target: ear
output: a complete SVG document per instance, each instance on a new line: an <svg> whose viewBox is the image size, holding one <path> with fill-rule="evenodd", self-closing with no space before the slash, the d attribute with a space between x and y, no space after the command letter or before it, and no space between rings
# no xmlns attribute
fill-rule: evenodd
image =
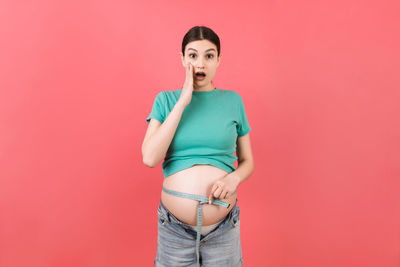
<svg viewBox="0 0 400 267"><path fill-rule="evenodd" d="M180 58L181 56L181 60L183 67L185 67L186 68L184 60L184 56L182 52L179 52Z"/></svg>
<svg viewBox="0 0 400 267"><path fill-rule="evenodd" d="M221 53L218 57L217 64L218 67L220 63L220 60L222 55Z"/></svg>

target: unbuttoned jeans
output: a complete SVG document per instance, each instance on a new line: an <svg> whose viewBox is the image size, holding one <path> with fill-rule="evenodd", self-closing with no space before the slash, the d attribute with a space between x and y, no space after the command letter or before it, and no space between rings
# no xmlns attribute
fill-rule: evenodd
<svg viewBox="0 0 400 267"><path fill-rule="evenodd" d="M160 201L158 209L158 227L157 248L156 257L154 261L154 266L161 267L196 267L197 260L196 257L196 232L187 224L177 219ZM243 263L240 235L240 210L236 200L235 205L220 224L213 230L205 235L201 235L200 244L200 265L203 267L240 267Z"/></svg>

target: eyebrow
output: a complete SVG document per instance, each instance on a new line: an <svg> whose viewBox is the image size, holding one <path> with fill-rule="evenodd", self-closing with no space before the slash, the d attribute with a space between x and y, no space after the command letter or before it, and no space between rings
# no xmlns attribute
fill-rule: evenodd
<svg viewBox="0 0 400 267"><path fill-rule="evenodd" d="M209 48L211 49L207 49L205 52L213 50L216 51L214 48ZM196 49L192 48L188 48L188 50L193 50L197 52L198 52Z"/></svg>

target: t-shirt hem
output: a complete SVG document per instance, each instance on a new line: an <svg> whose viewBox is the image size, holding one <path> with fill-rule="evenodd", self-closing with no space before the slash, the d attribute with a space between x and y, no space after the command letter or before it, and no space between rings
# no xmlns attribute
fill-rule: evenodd
<svg viewBox="0 0 400 267"><path fill-rule="evenodd" d="M239 137L243 136L250 132L251 130L251 128L247 128L249 129L245 130L238 134Z"/></svg>
<svg viewBox="0 0 400 267"><path fill-rule="evenodd" d="M210 159L203 159L195 158L197 159L179 160L176 164L176 166L173 165L173 163L167 167L168 168L163 169L164 179L173 174L177 172L188 168L193 166L194 165L202 165L206 164L207 165L211 165L226 171L229 173L234 172L235 168L231 166L227 166L227 165L218 161Z"/></svg>
<svg viewBox="0 0 400 267"><path fill-rule="evenodd" d="M150 123L151 118L153 118L157 120L162 123L163 121L161 120L163 119L157 116L153 115L146 118L147 123Z"/></svg>

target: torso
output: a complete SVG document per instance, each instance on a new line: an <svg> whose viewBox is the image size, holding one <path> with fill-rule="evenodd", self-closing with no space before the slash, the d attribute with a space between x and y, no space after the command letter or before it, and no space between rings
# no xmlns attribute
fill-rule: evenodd
<svg viewBox="0 0 400 267"><path fill-rule="evenodd" d="M229 173L212 165L195 165L191 167L175 173L165 178L162 186L171 190L204 196L208 199L213 183ZM200 201L174 196L161 191L161 200L164 205L176 218L185 223L193 226L197 226L197 206ZM237 193L236 193L225 199L218 199L231 204L228 208L213 204L204 203L202 210L202 225L207 226L218 222L225 218L233 207L236 201Z"/></svg>

